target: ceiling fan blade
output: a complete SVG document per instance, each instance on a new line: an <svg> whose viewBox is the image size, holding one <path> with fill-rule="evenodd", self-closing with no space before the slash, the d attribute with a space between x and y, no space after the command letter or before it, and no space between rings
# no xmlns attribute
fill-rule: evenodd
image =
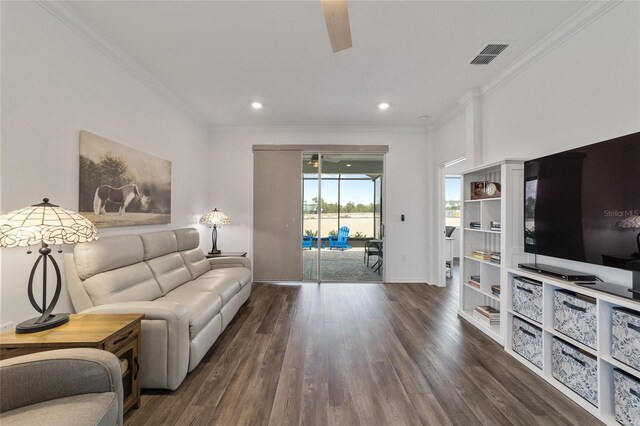
<svg viewBox="0 0 640 426"><path fill-rule="evenodd" d="M342 161L342 157L339 155L333 155L323 154L322 156L322 160L327 162L336 163Z"/></svg>
<svg viewBox="0 0 640 426"><path fill-rule="evenodd" d="M333 54L346 49L352 47L352 44L347 0L321 0L321 4L323 11L332 49Z"/></svg>

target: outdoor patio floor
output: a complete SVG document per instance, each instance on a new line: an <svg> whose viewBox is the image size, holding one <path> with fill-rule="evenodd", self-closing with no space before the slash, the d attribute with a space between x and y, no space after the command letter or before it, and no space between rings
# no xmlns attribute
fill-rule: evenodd
<svg viewBox="0 0 640 426"><path fill-rule="evenodd" d="M321 251L321 273L323 281L373 282L378 282L382 281L382 275L376 272L370 267L378 260L377 256L371 256L369 268L364 262L364 248L354 248L342 251L338 250L331 250L322 248ZM312 250L303 250L303 276L305 281L317 281L317 248Z"/></svg>

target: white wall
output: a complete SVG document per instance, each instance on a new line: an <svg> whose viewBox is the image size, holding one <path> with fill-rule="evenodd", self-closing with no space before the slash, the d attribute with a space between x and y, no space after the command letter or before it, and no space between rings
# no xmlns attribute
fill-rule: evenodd
<svg viewBox="0 0 640 426"><path fill-rule="evenodd" d="M434 157L437 166L441 167L449 162L466 156L465 148L466 132L466 118L464 108L461 108L453 115L433 129L432 133L436 146ZM448 174L457 174L464 169L464 163L458 163L445 171Z"/></svg>
<svg viewBox="0 0 640 426"><path fill-rule="evenodd" d="M482 163L489 163L508 158L534 158L640 131L640 2L627 1L615 7L494 91L485 96L482 101L483 156ZM439 163L453 159L450 153L464 151L464 138L451 138L451 135L464 135L464 121L453 118L433 130L434 158L439 159ZM539 262L554 264L561 263L567 267L597 274L605 279L621 283L630 282L630 273L598 266L547 258L538 258Z"/></svg>
<svg viewBox="0 0 640 426"><path fill-rule="evenodd" d="M429 264L431 269L430 282L434 284L442 286L446 285L446 279L444 273L444 252L446 248L444 231L445 227L444 210L444 179L446 175L457 175L470 166L470 162L466 160L444 168L446 163L466 156L466 119L465 108L459 107L456 112L440 122L432 126L429 132L429 141L432 150L431 165L433 172L429 177L431 181L427 203L432 206L436 206L430 215L434 218L430 227L432 238L430 242L430 259ZM459 233L457 229L454 233L454 256L460 257L460 242ZM443 253L442 262L438 260L437 252Z"/></svg>
<svg viewBox="0 0 640 426"><path fill-rule="evenodd" d="M214 206L225 212L230 218L231 224L222 228L218 234L218 244L221 249L230 251L245 250L251 252L252 202L252 171L253 163L252 144L336 144L359 145L384 144L389 145L385 168L386 190L386 240L385 257L386 279L390 282L426 282L428 275L427 261L429 254L428 245L427 184L427 136L425 131L418 129L389 130L354 128L269 128L265 129L247 128L220 128L213 131L211 160L213 181L210 199ZM400 221L400 214L406 214L405 222Z"/></svg>
<svg viewBox="0 0 640 426"><path fill-rule="evenodd" d="M54 203L73 210L78 208L78 168L79 130L84 129L157 156L172 161L172 223L168 225L100 229L100 235L146 232L195 224L200 215L208 208L210 166L209 129L194 122L38 5L30 2L2 2L1 23L2 81L1 128L1 204L3 213L39 202L46 195ZM18 322L37 315L27 300L27 279L36 254L27 255L23 249L2 249L2 263L0 289L0 322ZM65 289L56 312L72 312L72 306ZM62 264L62 255L55 254L58 261Z"/></svg>
<svg viewBox="0 0 640 426"><path fill-rule="evenodd" d="M516 158L532 158L589 144L640 131L640 2L627 1L617 6L518 75L515 79L502 86L483 100L483 162L488 163L507 157Z"/></svg>

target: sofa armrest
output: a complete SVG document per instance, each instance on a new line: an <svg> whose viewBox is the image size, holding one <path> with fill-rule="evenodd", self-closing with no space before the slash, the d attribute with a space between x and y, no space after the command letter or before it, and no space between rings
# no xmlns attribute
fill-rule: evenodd
<svg viewBox="0 0 640 426"><path fill-rule="evenodd" d="M166 348L162 348L167 354L166 387L173 390L177 388L187 374L189 362L190 341L189 334L189 318L187 309L182 305L174 302L154 301L138 301L136 302L126 302L101 305L83 311L80 313L110 313L114 314L137 313L146 315L141 324L141 332L144 336L146 331L152 329L154 323L166 324ZM141 355L142 359L154 358L153 347L161 343L152 339L146 341L143 337L141 341ZM146 370L143 364L142 371L142 377L146 376Z"/></svg>
<svg viewBox="0 0 640 426"><path fill-rule="evenodd" d="M133 302L125 302L108 304L96 306L85 310L81 312L82 314L97 313L126 314L132 314L136 313L145 315L145 320L164 320L170 323L180 324L184 326L188 329L188 310L182 305L174 302L154 301L137 301Z"/></svg>
<svg viewBox="0 0 640 426"><path fill-rule="evenodd" d="M251 269L251 264L250 260L245 257L217 257L208 259L212 269L216 269L234 267L243 267Z"/></svg>
<svg viewBox="0 0 640 426"><path fill-rule="evenodd" d="M111 353L106 351L88 348L73 348L41 352L0 361L0 392L3 396L0 400L0 413L50 400L84 394L93 393L113 392L117 394L119 407L119 424L122 424L123 406L123 389L120 363L117 357Z"/></svg>

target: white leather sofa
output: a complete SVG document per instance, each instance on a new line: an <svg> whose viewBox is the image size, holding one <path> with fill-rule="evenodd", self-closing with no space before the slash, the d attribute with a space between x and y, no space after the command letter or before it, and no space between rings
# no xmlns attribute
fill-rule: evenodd
<svg viewBox="0 0 640 426"><path fill-rule="evenodd" d="M207 258L199 247L199 232L192 227L144 234L105 237L93 242L77 244L73 253L65 254L65 269L69 293L76 312L81 313L140 313L146 315L141 326L140 381L142 387L176 389L184 379L188 371L193 370L249 297L251 290L251 272L249 260L243 257Z"/></svg>

